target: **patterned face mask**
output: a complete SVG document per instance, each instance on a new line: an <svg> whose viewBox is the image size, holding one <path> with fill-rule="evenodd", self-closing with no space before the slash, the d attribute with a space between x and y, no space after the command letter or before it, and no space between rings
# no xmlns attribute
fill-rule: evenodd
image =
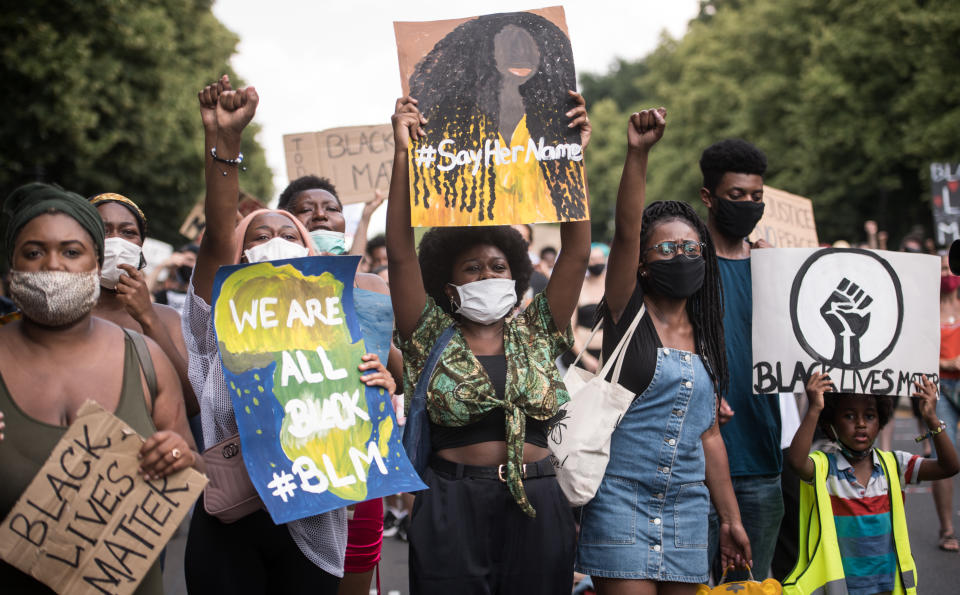
<svg viewBox="0 0 960 595"><path fill-rule="evenodd" d="M62 271L23 271L11 270L9 280L10 297L22 311L24 317L40 325L53 327L62 326L75 322L90 312L96 304L100 293L100 274L98 270L77 273Z"/></svg>

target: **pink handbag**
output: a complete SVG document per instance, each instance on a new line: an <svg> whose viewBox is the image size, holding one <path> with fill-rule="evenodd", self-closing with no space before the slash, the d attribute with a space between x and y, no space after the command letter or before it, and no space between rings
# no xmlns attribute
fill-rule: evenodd
<svg viewBox="0 0 960 595"><path fill-rule="evenodd" d="M206 464L206 471L209 481L203 492L203 501L206 512L225 523L232 523L254 512L263 508L263 504L250 479L243 461L239 435L234 435L205 450L202 455Z"/></svg>

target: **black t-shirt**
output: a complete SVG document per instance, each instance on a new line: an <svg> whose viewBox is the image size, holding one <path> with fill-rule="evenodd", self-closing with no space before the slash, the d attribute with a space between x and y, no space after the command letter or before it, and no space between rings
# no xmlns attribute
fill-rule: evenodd
<svg viewBox="0 0 960 595"><path fill-rule="evenodd" d="M631 341L627 346L627 351L619 380L620 384L637 395L642 394L652 381L656 369L657 359L657 349L663 346L651 317L648 309L638 325ZM636 288L619 320L614 323L606 303L602 304L603 328L603 362L607 361L643 304L643 294L640 283L637 283Z"/></svg>

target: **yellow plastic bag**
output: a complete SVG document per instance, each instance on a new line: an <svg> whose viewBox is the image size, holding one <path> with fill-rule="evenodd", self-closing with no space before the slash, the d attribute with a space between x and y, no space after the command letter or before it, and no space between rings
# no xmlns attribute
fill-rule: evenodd
<svg viewBox="0 0 960 595"><path fill-rule="evenodd" d="M782 586L778 581L772 578L768 578L761 582L755 581L748 566L748 572L751 574L749 580L742 581L724 582L728 571L732 568L732 566L725 569L718 585L712 588L706 585L699 585L696 595L781 595L782 591Z"/></svg>

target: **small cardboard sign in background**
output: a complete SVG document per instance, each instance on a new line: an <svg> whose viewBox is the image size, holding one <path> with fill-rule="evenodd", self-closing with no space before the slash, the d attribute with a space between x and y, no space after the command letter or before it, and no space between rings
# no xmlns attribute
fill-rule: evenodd
<svg viewBox="0 0 960 595"><path fill-rule="evenodd" d="M940 247L948 246L955 240L960 238L960 163L932 163L930 167L931 177L932 203L936 241Z"/></svg>
<svg viewBox="0 0 960 595"><path fill-rule="evenodd" d="M411 224L418 227L484 225L571 221L589 219L583 168L583 154L579 129L570 127L566 113L577 105L568 93L576 88L576 73L563 7L556 7L430 22L394 22L403 94L413 96L427 122L423 129L426 136L412 141L409 150Z"/></svg>
<svg viewBox="0 0 960 595"><path fill-rule="evenodd" d="M84 405L45 463L0 527L0 558L47 585L61 595L133 593L206 485L206 478L193 469L186 469L154 481L145 481L138 473L138 454L144 441L128 425L90 400Z"/></svg>
<svg viewBox="0 0 960 595"><path fill-rule="evenodd" d="M826 371L840 393L910 396L916 391L913 384L923 373L938 383L939 357L939 258L928 255L856 249L795 249L758 249L751 253L753 300L753 385L756 394L803 392L806 381L813 372Z"/></svg>
<svg viewBox="0 0 960 595"><path fill-rule="evenodd" d="M288 179L292 181L304 175L315 175L330 179L336 188L338 196L344 204L370 201L377 189L388 192L393 159L393 133L390 123L384 125L344 127L309 133L289 134L283 136Z"/></svg>
<svg viewBox="0 0 960 595"><path fill-rule="evenodd" d="M387 391L361 383L358 367L363 354L373 350L365 344L354 305L354 276L360 256L328 256L303 258L221 267L216 274L213 295L213 318L225 379L230 391L248 475L276 524L285 523L377 497L425 488L406 456L399 439L400 431Z"/></svg>
<svg viewBox="0 0 960 595"><path fill-rule="evenodd" d="M763 238L775 248L791 248L800 247L815 248L819 245L812 203L810 199L765 185L763 200L765 204L763 216L749 237L751 243Z"/></svg>
<svg viewBox="0 0 960 595"><path fill-rule="evenodd" d="M204 203L203 200L193 206L184 220L178 232L190 241L195 241L204 229L205 225Z"/></svg>

